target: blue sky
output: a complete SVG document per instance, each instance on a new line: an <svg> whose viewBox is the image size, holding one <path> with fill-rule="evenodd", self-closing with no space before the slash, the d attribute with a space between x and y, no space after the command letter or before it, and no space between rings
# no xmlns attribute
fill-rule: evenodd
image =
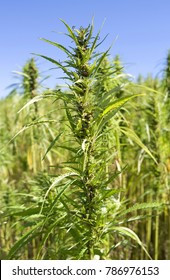
<svg viewBox="0 0 170 280"><path fill-rule="evenodd" d="M89 24L94 16L95 33L100 27L105 19L105 23L101 33L101 40L106 34L110 34L102 45L101 50L106 50L117 36L118 37L110 53L110 58L114 58L115 54L119 54L124 65L126 72L136 77L140 73L145 76L150 72L155 76L163 69L168 50L170 47L170 0L144 0L140 1L134 0L70 0L0 0L0 97L7 95L10 91L4 89L9 85L16 82L12 71L20 71L28 59L32 57L31 53L38 53L62 60L62 53L54 47L40 40L41 37L61 43L67 46L70 43L65 35L59 33L66 31L59 19L64 19L70 26L85 27ZM49 74L53 76L46 82L46 86L53 87L57 82L56 78L62 74L56 71L47 71L53 66L42 59L38 58L37 63L43 77Z"/></svg>

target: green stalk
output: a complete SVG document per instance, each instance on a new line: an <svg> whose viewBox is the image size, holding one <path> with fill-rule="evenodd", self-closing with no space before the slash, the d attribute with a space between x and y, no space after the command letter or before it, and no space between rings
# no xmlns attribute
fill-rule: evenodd
<svg viewBox="0 0 170 280"><path fill-rule="evenodd" d="M157 260L158 260L159 256L159 218L158 211L156 211L155 226L155 254L154 259Z"/></svg>

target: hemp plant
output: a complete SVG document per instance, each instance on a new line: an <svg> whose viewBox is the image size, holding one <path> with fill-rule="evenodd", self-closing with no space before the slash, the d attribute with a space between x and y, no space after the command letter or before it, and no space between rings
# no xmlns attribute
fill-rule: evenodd
<svg viewBox="0 0 170 280"><path fill-rule="evenodd" d="M44 156L55 146L70 151L67 162L63 162L62 174L57 174L51 179L51 183L44 197L40 211L40 221L20 240L13 247L9 255L11 258L17 250L30 239L40 235L42 241L37 253L37 258L46 258L45 252L48 248L48 240L52 235L56 247L54 255L56 259L107 259L112 258L112 251L120 244L115 237L117 233L121 236L135 240L137 244L141 246L147 255L149 255L139 238L130 228L121 225L126 221L126 213L150 207L157 207L157 203L149 205L138 204L126 210L126 202L125 189L116 183L124 169L123 164L118 164L118 138L120 134L130 135L153 158L148 149L141 143L139 138L133 132L129 133L125 126L121 130L118 123L123 121L119 114L124 104L140 94L119 96L120 90L122 94L126 91L126 83L118 83L113 79L119 79L114 66L107 63L110 47L106 52L98 53L97 49L100 44L99 37L100 31L93 37L93 23L86 28L81 27L78 29L72 28L62 20L75 47L67 48L61 44L45 39L41 39L61 50L67 55L66 61L62 63L44 55L37 55L53 63L63 71L65 75L64 79L68 80L68 91L63 91L62 89L52 90L47 94L35 97L29 104L48 98L52 98L62 100L66 117L65 128L53 139ZM65 139L65 143L61 145L59 141L65 131L69 128L69 132ZM49 195L52 200L49 205L48 201ZM37 214L36 210L31 213ZM113 168L116 164L117 168Z"/></svg>
<svg viewBox="0 0 170 280"><path fill-rule="evenodd" d="M24 93L27 97L28 96L28 94L30 99L34 98L37 94L38 86L38 79L39 75L37 66L36 66L34 58L31 58L25 65L23 68L23 85ZM37 103L35 103L35 114L37 114L38 110Z"/></svg>

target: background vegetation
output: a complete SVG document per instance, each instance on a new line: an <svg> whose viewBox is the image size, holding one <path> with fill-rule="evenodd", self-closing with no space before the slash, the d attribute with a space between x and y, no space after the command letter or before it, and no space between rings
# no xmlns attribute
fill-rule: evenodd
<svg viewBox="0 0 170 280"><path fill-rule="evenodd" d="M0 217L0 257L10 259L170 259L170 112L170 54L169 52L161 80L150 75L146 78L139 76L137 82L133 82L130 76L125 73L118 55L112 62L109 58L109 49L99 54L98 47L101 43L99 39L99 33L94 37L93 30L93 24L78 30L71 28L63 21L72 43L70 49L58 43L43 39L65 53L67 57L63 63L46 56L39 55L63 71L67 87L64 89L58 86L53 89L44 89L41 85L39 71L33 58L27 61L23 68L21 73L17 73L20 78L20 84L4 99L0 101L0 200L1 204Z"/></svg>

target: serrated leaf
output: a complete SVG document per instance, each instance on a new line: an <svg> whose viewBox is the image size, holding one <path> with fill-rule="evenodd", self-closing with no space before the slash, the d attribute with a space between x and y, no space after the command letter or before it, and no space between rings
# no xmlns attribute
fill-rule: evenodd
<svg viewBox="0 0 170 280"><path fill-rule="evenodd" d="M119 98L119 99L115 101L111 104L103 111L102 116L104 116L109 112L112 110L118 109L122 107L125 103L129 101L129 100L138 96L140 96L143 94L136 94L128 96L121 98Z"/></svg>
<svg viewBox="0 0 170 280"><path fill-rule="evenodd" d="M163 205L162 204L162 203L155 202L149 203L149 202L147 203L138 203L124 211L120 212L119 217L127 214L137 210L144 210L150 208L157 208Z"/></svg>
<svg viewBox="0 0 170 280"><path fill-rule="evenodd" d="M27 78L30 78L28 77L30 76L25 73L17 71L13 71L11 72L22 76L23 76Z"/></svg>
<svg viewBox="0 0 170 280"><path fill-rule="evenodd" d="M74 172L68 172L70 173L66 173L62 175L57 177L48 189L44 197L40 213L41 213L45 202L45 200L48 195L48 194L51 190L53 188L56 186L57 186L58 183L64 179L71 176L79 176L79 174ZM68 187L67 183L61 191L61 194L65 189L67 187ZM60 193L59 194L60 196Z"/></svg>
<svg viewBox="0 0 170 280"><path fill-rule="evenodd" d="M72 185L77 180L72 180L74 181L68 182L63 186L59 192L50 206L49 210L48 208L48 213L46 217L46 219L44 223L46 222L47 219L48 221L48 216L50 216L50 215L53 210L55 206L55 205L62 195L66 189ZM44 209L43 207L44 203L44 201L41 208Z"/></svg>
<svg viewBox="0 0 170 280"><path fill-rule="evenodd" d="M125 227L118 227L116 226L114 227L115 226L111 227L111 230L119 231L118 232L123 234L131 238L136 241L138 245L140 245L146 254L149 258L150 259L152 259L148 252L139 238L135 232L129 228Z"/></svg>
<svg viewBox="0 0 170 280"><path fill-rule="evenodd" d="M19 113L24 109L32 104L40 101L45 98L47 98L51 96L55 96L53 95L40 95L36 96L33 98L22 107L17 113Z"/></svg>
<svg viewBox="0 0 170 280"><path fill-rule="evenodd" d="M56 65L63 70L63 72L71 78L71 75L69 71L67 71L67 68L57 61L49 57L42 55L33 53L35 54L33 55L36 55L45 59Z"/></svg>
<svg viewBox="0 0 170 280"><path fill-rule="evenodd" d="M66 48L62 45L52 41L48 40L44 38L39 38L42 40L45 42L46 42L60 49L66 53L69 57L70 58L72 59L73 57L71 52Z"/></svg>
<svg viewBox="0 0 170 280"><path fill-rule="evenodd" d="M70 27L64 20L60 19L64 24L66 27L68 31L70 36L74 41L76 45L78 45L78 41L76 36Z"/></svg>
<svg viewBox="0 0 170 280"><path fill-rule="evenodd" d="M45 121L37 121L30 123L26 125L21 129L12 137L8 143L8 144L12 142L16 137L24 131L31 127L36 125L49 123L56 122L55 120L49 120Z"/></svg>
<svg viewBox="0 0 170 280"><path fill-rule="evenodd" d="M12 259L19 250L26 244L31 240L32 240L32 238L38 234L40 233L36 232L35 232L37 228L39 228L42 224L43 222L41 221L32 228L19 239L10 250L8 255L7 258L8 259Z"/></svg>
<svg viewBox="0 0 170 280"><path fill-rule="evenodd" d="M38 252L37 256L37 259L39 259L40 255L41 252L44 247L44 243L45 245L48 238L52 231L60 221L64 219L67 214L62 215L64 216L57 218L59 219L56 219L54 223L53 223L47 228L45 233L41 242L41 246L40 244Z"/></svg>
<svg viewBox="0 0 170 280"><path fill-rule="evenodd" d="M63 102L65 103L65 108L68 120L69 120L70 125L72 129L72 131L74 131L76 126L73 120L72 116L66 103L67 102Z"/></svg>
<svg viewBox="0 0 170 280"><path fill-rule="evenodd" d="M63 133L59 133L59 135L57 135L53 141L51 143L45 153L42 159L43 161L44 159L47 154L52 148L55 144L56 142L62 134Z"/></svg>
<svg viewBox="0 0 170 280"><path fill-rule="evenodd" d="M104 190L101 199L100 197L100 201L110 197L116 194L121 192L122 191L124 190L122 189L110 189L108 190Z"/></svg>
<svg viewBox="0 0 170 280"><path fill-rule="evenodd" d="M122 133L124 134L137 144L153 159L156 164L158 164L155 158L149 150L142 142L135 132L127 127L120 127Z"/></svg>
<svg viewBox="0 0 170 280"><path fill-rule="evenodd" d="M97 72L101 64L105 58L105 56L106 58L111 48L110 46L107 51L103 53L103 54L100 58L97 64L93 73L93 75L94 77Z"/></svg>

